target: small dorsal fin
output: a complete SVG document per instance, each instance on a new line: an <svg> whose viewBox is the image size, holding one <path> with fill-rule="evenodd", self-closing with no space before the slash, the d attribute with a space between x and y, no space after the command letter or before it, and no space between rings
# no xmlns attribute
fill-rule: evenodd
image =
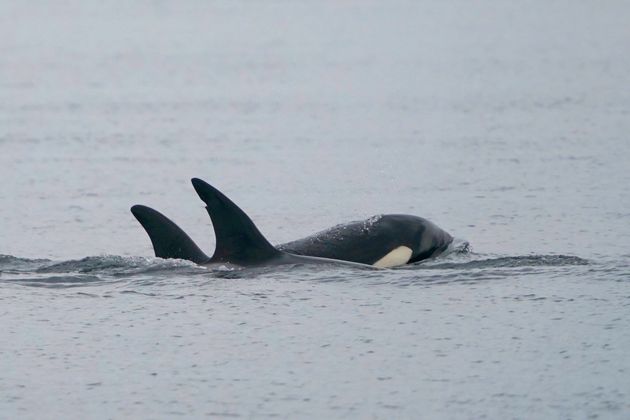
<svg viewBox="0 0 630 420"><path fill-rule="evenodd" d="M130 210L143 227L151 239L156 257L165 258L174 258L188 260L198 264L206 263L211 259L205 254L199 248L187 234L172 221L157 211L146 206L140 205L134 205Z"/></svg>
<svg viewBox="0 0 630 420"><path fill-rule="evenodd" d="M194 177L191 181L198 195L205 203L215 231L216 239L216 249L212 258L212 262L222 262L248 265L260 263L283 254L272 246L260 232L250 218L235 204L218 190L200 179Z"/></svg>

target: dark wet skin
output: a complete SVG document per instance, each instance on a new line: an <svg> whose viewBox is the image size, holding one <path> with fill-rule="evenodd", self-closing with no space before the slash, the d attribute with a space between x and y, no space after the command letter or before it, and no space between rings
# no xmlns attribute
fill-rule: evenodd
<svg viewBox="0 0 630 420"><path fill-rule="evenodd" d="M384 215L336 226L308 237L275 247L262 235L253 222L240 208L218 190L200 179L194 178L192 184L205 205L215 230L216 248L212 258L205 254L182 229L164 215L146 206L136 205L131 208L133 214L149 235L156 257L186 259L201 265L210 266L220 264L246 267L251 266L295 264L340 264L356 266L371 266L397 248L406 247L410 257L395 261L395 265L417 262L438 255L446 249L453 239L450 235L426 219L408 215Z"/></svg>
<svg viewBox="0 0 630 420"><path fill-rule="evenodd" d="M339 225L298 240L279 245L278 249L294 254L341 259L371 265L393 250L401 246L408 247L413 251L408 263L413 263L436 256L443 252L453 240L452 236L428 220L416 216L406 215L381 215L362 221L356 221Z"/></svg>

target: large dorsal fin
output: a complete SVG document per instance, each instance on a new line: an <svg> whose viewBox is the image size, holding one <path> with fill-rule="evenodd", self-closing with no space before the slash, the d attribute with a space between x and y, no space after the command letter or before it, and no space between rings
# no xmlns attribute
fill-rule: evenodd
<svg viewBox="0 0 630 420"><path fill-rule="evenodd" d="M199 248L187 234L173 222L165 216L155 210L143 205L134 205L130 210L143 227L151 239L156 257L184 259L199 264L207 263L210 259L206 254L202 252Z"/></svg>
<svg viewBox="0 0 630 420"><path fill-rule="evenodd" d="M260 263L283 254L272 246L260 232L249 217L236 205L218 190L200 179L194 177L191 182L199 196L205 203L215 231L216 239L216 249L211 261L250 265Z"/></svg>

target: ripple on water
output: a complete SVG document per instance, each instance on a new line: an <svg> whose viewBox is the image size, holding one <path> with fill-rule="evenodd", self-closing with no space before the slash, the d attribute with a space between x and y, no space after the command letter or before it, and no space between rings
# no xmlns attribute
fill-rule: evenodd
<svg viewBox="0 0 630 420"><path fill-rule="evenodd" d="M87 257L82 259L56 262L45 259L26 259L5 255L0 256L0 273L2 281L37 287L61 288L124 281L131 281L136 287L160 285L175 277L203 282L214 279L228 280L269 279L280 281L309 280L319 282L344 282L357 281L374 286L381 284L394 284L401 286L442 284L455 282L472 283L505 278L514 275L532 275L544 272L554 276L554 271L566 267L588 266L591 274L604 270L608 275L618 267L599 266L577 256L555 255L503 256L489 258L469 252L457 252L434 260L387 270L363 270L350 267L297 265L276 266L241 269L208 269L183 260L167 260L158 258L126 257L112 255Z"/></svg>

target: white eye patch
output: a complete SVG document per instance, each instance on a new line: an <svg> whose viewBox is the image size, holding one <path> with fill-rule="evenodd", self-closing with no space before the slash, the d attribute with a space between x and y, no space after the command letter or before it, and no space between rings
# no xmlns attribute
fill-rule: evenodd
<svg viewBox="0 0 630 420"><path fill-rule="evenodd" d="M405 246L399 246L391 251L373 264L374 267L381 268L388 268L406 264L410 259L412 255L412 250Z"/></svg>

